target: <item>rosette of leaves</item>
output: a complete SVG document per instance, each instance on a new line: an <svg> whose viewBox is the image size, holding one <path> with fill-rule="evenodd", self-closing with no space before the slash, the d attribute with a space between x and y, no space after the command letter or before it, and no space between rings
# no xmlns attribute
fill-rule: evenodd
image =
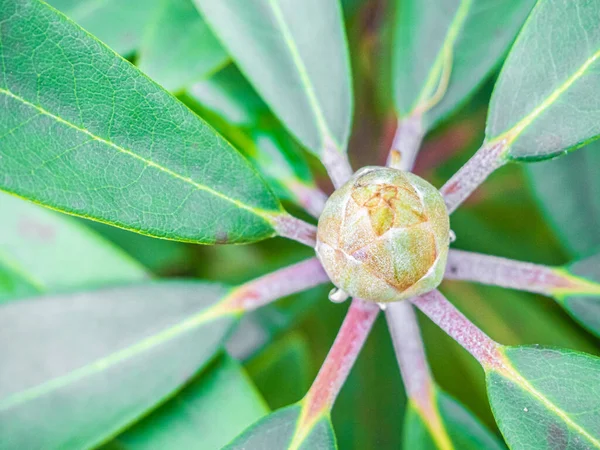
<svg viewBox="0 0 600 450"><path fill-rule="evenodd" d="M0 449L155 448L308 449L319 448L494 449L600 449L600 361L597 337L600 333L600 275L598 255L594 142L600 135L600 5L590 0L399 0L387 3L327 0L159 0L147 2L0 0L0 229ZM316 286L331 282L314 252L317 228L309 215L320 217L326 198L315 180L322 176L319 160L337 189L352 177L347 148L366 156L382 145L389 151L387 174L418 169L435 184L455 172L433 196L444 200L446 217L469 199L449 220L457 239L448 252L443 285L438 281L380 307L376 298L353 299L333 340L343 306L320 300ZM378 239L397 228L396 212L418 210L418 204L387 206L400 199L392 188L355 196L371 213ZM367 91L385 85L396 130L393 142L365 130L384 122ZM523 192L518 163L534 163L528 173L541 210ZM458 171L475 137L483 133L483 143ZM67 214L125 230L116 234ZM482 105L487 106L486 128L477 128ZM507 164L480 191L470 197L489 175ZM540 307L530 293L555 299ZM418 322L414 306L430 319ZM501 258L475 251L504 252ZM385 358L396 356L399 371ZM479 283L513 290L486 289ZM366 341L364 359L356 359ZM427 134L421 159L416 156Z"/></svg>

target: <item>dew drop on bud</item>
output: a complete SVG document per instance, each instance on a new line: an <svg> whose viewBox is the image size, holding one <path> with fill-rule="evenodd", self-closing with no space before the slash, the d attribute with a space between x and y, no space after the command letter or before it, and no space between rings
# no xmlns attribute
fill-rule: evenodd
<svg viewBox="0 0 600 450"><path fill-rule="evenodd" d="M387 308L387 304L385 303L378 303L379 308L383 311L385 311Z"/></svg>
<svg viewBox="0 0 600 450"><path fill-rule="evenodd" d="M454 231L452 230L450 230L449 235L449 242L452 243L456 241L456 235Z"/></svg>
<svg viewBox="0 0 600 450"><path fill-rule="evenodd" d="M449 216L443 198L438 190L426 181L411 173L387 167L367 167L356 172L348 182L333 193L326 203L318 224L316 251L318 257L332 282L347 295L378 303L383 303L402 300L431 291L439 285L443 278L450 242ZM343 296L337 291L331 293L329 299L337 302Z"/></svg>
<svg viewBox="0 0 600 450"><path fill-rule="evenodd" d="M331 302L336 303L341 303L345 302L348 298L349 296L346 292L341 289L337 288L333 288L330 292L328 297Z"/></svg>

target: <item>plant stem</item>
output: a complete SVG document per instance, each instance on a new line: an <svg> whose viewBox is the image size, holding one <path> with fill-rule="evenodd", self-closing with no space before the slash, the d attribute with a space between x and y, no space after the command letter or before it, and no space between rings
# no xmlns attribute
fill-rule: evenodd
<svg viewBox="0 0 600 450"><path fill-rule="evenodd" d="M288 214L283 214L274 217L274 227L278 235L290 239L295 240L308 246L314 248L316 244L316 238L317 228L313 225L305 222Z"/></svg>
<svg viewBox="0 0 600 450"><path fill-rule="evenodd" d="M325 414L329 413L339 392L348 376L380 310L376 304L354 299L349 309L336 338L314 382L303 400L303 412L297 428L309 430L314 423Z"/></svg>
<svg viewBox="0 0 600 450"><path fill-rule="evenodd" d="M242 312L256 309L282 297L306 290L321 284L328 283L329 279L317 258L315 257L281 269L246 283L234 289L219 306L229 312Z"/></svg>
<svg viewBox="0 0 600 450"><path fill-rule="evenodd" d="M422 115L416 114L403 119L399 119L387 162L387 166L405 171L411 171L413 167L423 139L425 131L423 128Z"/></svg>
<svg viewBox="0 0 600 450"><path fill-rule="evenodd" d="M322 157L322 161L331 179L333 184L336 189L345 184L352 175L353 171L348 160L347 153L342 151L336 144L329 140L325 142Z"/></svg>
<svg viewBox="0 0 600 450"><path fill-rule="evenodd" d="M500 257L451 249L449 255L445 275L447 279L463 280L504 287L551 296L558 296L568 294L600 294L600 285L585 279L571 275L564 269L507 259Z"/></svg>
<svg viewBox="0 0 600 450"><path fill-rule="evenodd" d="M504 140L483 145L467 162L440 190L446 202L449 214L453 212L475 189L484 182L489 175L498 168L504 165L505 161L501 156L505 146Z"/></svg>
<svg viewBox="0 0 600 450"><path fill-rule="evenodd" d="M476 358L481 365L487 368L497 368L503 365L501 356L499 352L500 345L493 340L471 322L459 311L436 289L426 294L411 299L412 303L415 305L435 323L451 337Z"/></svg>
<svg viewBox="0 0 600 450"><path fill-rule="evenodd" d="M317 187L311 186L292 180L287 183L287 187L294 193L299 204L310 214L315 218L319 218L320 215L328 198L326 194Z"/></svg>
<svg viewBox="0 0 600 450"><path fill-rule="evenodd" d="M408 301L389 303L385 311L387 321L401 373L407 395L414 406L425 420L439 449L452 449L452 444L440 416L435 397L435 387L427 360L413 305Z"/></svg>

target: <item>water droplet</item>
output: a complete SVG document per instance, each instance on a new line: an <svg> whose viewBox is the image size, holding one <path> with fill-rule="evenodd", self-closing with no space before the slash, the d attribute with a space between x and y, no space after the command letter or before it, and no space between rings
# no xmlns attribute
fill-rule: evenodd
<svg viewBox="0 0 600 450"><path fill-rule="evenodd" d="M383 311L385 311L387 308L387 304L385 303L378 303L379 308Z"/></svg>
<svg viewBox="0 0 600 450"><path fill-rule="evenodd" d="M455 242L456 240L456 235L454 231L452 230L450 230L449 241L451 243Z"/></svg>
<svg viewBox="0 0 600 450"><path fill-rule="evenodd" d="M528 408L526 406L523 410L524 412L528 412Z"/></svg>
<svg viewBox="0 0 600 450"><path fill-rule="evenodd" d="M348 299L349 295L344 291L338 288L333 288L330 292L328 298L329 296L329 300L335 303L342 303Z"/></svg>

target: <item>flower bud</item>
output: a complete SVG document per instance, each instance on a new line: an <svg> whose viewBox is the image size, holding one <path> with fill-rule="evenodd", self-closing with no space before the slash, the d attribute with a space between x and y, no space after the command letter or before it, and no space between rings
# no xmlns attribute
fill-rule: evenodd
<svg viewBox="0 0 600 450"><path fill-rule="evenodd" d="M448 254L450 230L448 213L443 199L439 191L426 181L413 174L394 169L381 167L366 167L357 172L347 183L333 193L327 202L319 220L316 252L329 277L337 287L355 297L374 302L387 302L400 300L427 292L437 287L442 280Z"/></svg>

